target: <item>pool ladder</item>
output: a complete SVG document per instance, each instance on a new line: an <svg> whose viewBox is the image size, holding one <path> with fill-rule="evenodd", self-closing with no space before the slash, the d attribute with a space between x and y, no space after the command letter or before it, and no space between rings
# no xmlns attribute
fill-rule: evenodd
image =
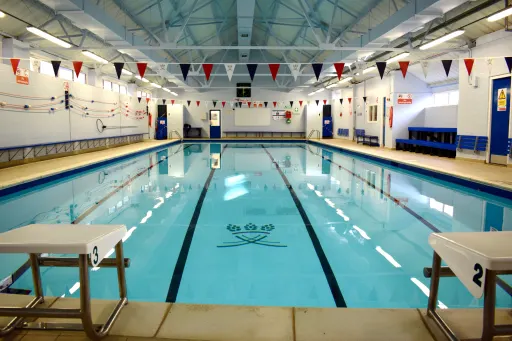
<svg viewBox="0 0 512 341"><path fill-rule="evenodd" d="M315 133L316 131L317 139L320 139L320 131L315 129L314 129L312 130L311 130L307 138L308 139L310 139L314 132Z"/></svg>
<svg viewBox="0 0 512 341"><path fill-rule="evenodd" d="M183 142L183 138L177 130L173 130L169 132L169 134L168 138L172 138L174 132L179 138L181 142L182 140Z"/></svg>

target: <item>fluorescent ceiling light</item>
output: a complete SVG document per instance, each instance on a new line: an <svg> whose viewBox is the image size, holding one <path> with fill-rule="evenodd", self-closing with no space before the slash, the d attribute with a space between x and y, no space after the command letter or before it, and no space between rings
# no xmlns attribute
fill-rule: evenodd
<svg viewBox="0 0 512 341"><path fill-rule="evenodd" d="M169 89L165 88L162 89L167 92L171 92Z"/></svg>
<svg viewBox="0 0 512 341"><path fill-rule="evenodd" d="M490 22L494 22L498 20L502 19L510 15L512 15L512 7L508 7L502 11L491 16L487 19Z"/></svg>
<svg viewBox="0 0 512 341"><path fill-rule="evenodd" d="M409 56L411 54L408 52L404 52L385 61L388 63L390 63L398 61Z"/></svg>
<svg viewBox="0 0 512 341"><path fill-rule="evenodd" d="M150 83L150 85L156 88L162 88L162 86L158 84L154 83Z"/></svg>
<svg viewBox="0 0 512 341"><path fill-rule="evenodd" d="M335 83L327 86L325 87L328 89L329 89L334 87L338 84Z"/></svg>
<svg viewBox="0 0 512 341"><path fill-rule="evenodd" d="M326 89L323 88L318 89L315 93L319 93L324 91Z"/></svg>
<svg viewBox="0 0 512 341"><path fill-rule="evenodd" d="M171 91L170 93L175 96L179 96L178 95L177 93Z"/></svg>
<svg viewBox="0 0 512 341"><path fill-rule="evenodd" d="M365 74L373 71L377 68L375 66L371 66L373 67L370 67L362 71L364 72L361 73Z"/></svg>
<svg viewBox="0 0 512 341"><path fill-rule="evenodd" d="M26 28L28 31L45 39L55 44L65 48L70 48L71 46L72 45L68 43L45 32L37 28L31 26ZM5 15L2 11L1 13ZM2 17L1 14L0 17Z"/></svg>
<svg viewBox="0 0 512 341"><path fill-rule="evenodd" d="M6 16L4 12L0 11L0 18L4 18Z"/></svg>
<svg viewBox="0 0 512 341"><path fill-rule="evenodd" d="M352 77L348 77L346 78L345 78L339 81L338 84L343 84L347 82L348 82L354 78Z"/></svg>
<svg viewBox="0 0 512 341"><path fill-rule="evenodd" d="M88 57L96 61L104 64L108 64L108 61L97 55L89 51L85 50L83 50L82 53L83 54Z"/></svg>
<svg viewBox="0 0 512 341"><path fill-rule="evenodd" d="M122 69L122 73L127 75L131 75L130 76L134 74L130 71L125 69Z"/></svg>
<svg viewBox="0 0 512 341"><path fill-rule="evenodd" d="M457 30L437 39L426 44L420 47L420 50L425 50L431 48L461 35L466 31L462 30Z"/></svg>
<svg viewBox="0 0 512 341"><path fill-rule="evenodd" d="M142 78L138 75L137 75L134 77L146 83L150 81L145 78Z"/></svg>

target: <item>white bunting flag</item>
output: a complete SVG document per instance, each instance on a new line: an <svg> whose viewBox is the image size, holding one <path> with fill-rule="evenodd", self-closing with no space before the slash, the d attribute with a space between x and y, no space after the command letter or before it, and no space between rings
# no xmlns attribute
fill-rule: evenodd
<svg viewBox="0 0 512 341"><path fill-rule="evenodd" d="M158 74L161 75L165 74L167 71L167 64L158 64Z"/></svg>
<svg viewBox="0 0 512 341"><path fill-rule="evenodd" d="M234 101L229 101L230 107L233 108L234 106Z"/></svg>
<svg viewBox="0 0 512 341"><path fill-rule="evenodd" d="M209 101L208 100L204 101L204 103L205 107L209 107L208 106Z"/></svg>
<svg viewBox="0 0 512 341"><path fill-rule="evenodd" d="M486 62L488 69L489 75L491 74L492 68L493 60L492 58L488 58L487 57Z"/></svg>
<svg viewBox="0 0 512 341"><path fill-rule="evenodd" d="M297 78L300 73L300 69L301 65L300 63L290 63L292 64L288 64L290 70L292 75L293 76L295 81L297 81Z"/></svg>
<svg viewBox="0 0 512 341"><path fill-rule="evenodd" d="M39 70L40 65L41 61L37 59L30 58L30 62L32 66L32 70L37 70L35 71Z"/></svg>
<svg viewBox="0 0 512 341"><path fill-rule="evenodd" d="M363 61L356 61L355 64L357 71L362 72L364 70L366 63Z"/></svg>
<svg viewBox="0 0 512 341"><path fill-rule="evenodd" d="M231 81L234 71L236 64L229 63L231 64L224 64L229 81Z"/></svg>
<svg viewBox="0 0 512 341"><path fill-rule="evenodd" d="M428 71L428 67L429 63L428 61L422 61L420 62L421 66L425 79L426 79Z"/></svg>

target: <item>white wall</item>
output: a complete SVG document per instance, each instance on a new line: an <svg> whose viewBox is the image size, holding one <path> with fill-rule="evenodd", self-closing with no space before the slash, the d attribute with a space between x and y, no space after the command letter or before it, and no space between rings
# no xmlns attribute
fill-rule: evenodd
<svg viewBox="0 0 512 341"><path fill-rule="evenodd" d="M70 81L70 92L73 96L70 103L74 108L66 111L62 102L64 98L64 80L35 72L30 72L29 85L17 84L10 65L0 64L0 102L19 105L31 105L33 110L18 112L8 111L8 107L0 108L2 119L0 126L0 147L50 143L73 140L148 133L148 121L147 117L138 120L130 116L135 115L135 110L144 110L147 103L143 100L139 104L137 98ZM104 125L118 128L114 129L107 129L102 133L98 132L96 125L97 118L91 116L100 116ZM156 101L151 100L149 104L149 112L156 116ZM25 98L16 98L8 95L37 97L41 99ZM51 107L57 109L53 114L48 113ZM83 115L86 106L90 116ZM40 110L34 110L38 106L42 106ZM112 117L102 117L108 115L115 115ZM130 111L127 118L126 110ZM57 98L52 102L51 97Z"/></svg>
<svg viewBox="0 0 512 341"><path fill-rule="evenodd" d="M477 78L478 85L475 89L469 82L469 78L465 69L464 63L459 63L459 89L460 93L458 110L457 125L459 135L488 136L489 124L489 99L490 77L503 75L504 76L510 75L505 62L503 58L497 58L493 60L492 68L490 73L484 57L491 57L508 56L512 55L512 37L509 32L499 31L487 35L477 39L475 48L471 49L471 57L483 59L476 59L473 67L472 76ZM457 151L457 157L485 160L486 156L485 153L476 154L468 150ZM512 125L509 131L509 138L512 137Z"/></svg>
<svg viewBox="0 0 512 341"><path fill-rule="evenodd" d="M422 126L426 127L447 128L457 128L457 123L458 105L452 105L450 106L446 106L428 107L424 109L423 114L424 122Z"/></svg>

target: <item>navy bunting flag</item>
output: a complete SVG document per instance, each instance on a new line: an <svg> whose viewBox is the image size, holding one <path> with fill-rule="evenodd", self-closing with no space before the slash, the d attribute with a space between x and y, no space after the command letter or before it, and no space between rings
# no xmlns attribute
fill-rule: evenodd
<svg viewBox="0 0 512 341"><path fill-rule="evenodd" d="M504 57L510 74L511 72L512 74L512 57Z"/></svg>
<svg viewBox="0 0 512 341"><path fill-rule="evenodd" d="M215 101L212 101L214 108L216 107L217 101L213 100Z"/></svg>
<svg viewBox="0 0 512 341"><path fill-rule="evenodd" d="M137 97L139 104L141 101L141 97Z"/></svg>
<svg viewBox="0 0 512 341"><path fill-rule="evenodd" d="M186 81L189 71L190 67L190 64L180 64L180 68L185 81Z"/></svg>
<svg viewBox="0 0 512 341"><path fill-rule="evenodd" d="M443 67L445 71L447 77L448 77L452 63L452 60L442 60Z"/></svg>
<svg viewBox="0 0 512 341"><path fill-rule="evenodd" d="M312 67L317 80L318 81L322 70L323 64L321 63L316 63L312 64Z"/></svg>
<svg viewBox="0 0 512 341"><path fill-rule="evenodd" d="M190 100L187 100L187 105L190 106L191 102Z"/></svg>
<svg viewBox="0 0 512 341"><path fill-rule="evenodd" d="M114 62L114 65L118 79L120 79L122 72L123 66L124 68L124 63L122 62Z"/></svg>
<svg viewBox="0 0 512 341"><path fill-rule="evenodd" d="M319 100L315 100L315 101L318 107L319 103Z"/></svg>
<svg viewBox="0 0 512 341"><path fill-rule="evenodd" d="M290 101L289 104L290 102L290 107L294 107L293 106L294 101Z"/></svg>
<svg viewBox="0 0 512 341"><path fill-rule="evenodd" d="M383 79L384 74L387 63L385 62L376 62L376 65L381 79Z"/></svg>
<svg viewBox="0 0 512 341"><path fill-rule="evenodd" d="M363 96L363 100L365 104L367 101L367 96Z"/></svg>
<svg viewBox="0 0 512 341"><path fill-rule="evenodd" d="M339 99L341 106L343 103L343 98L341 98Z"/></svg>
<svg viewBox="0 0 512 341"><path fill-rule="evenodd" d="M252 82L254 79L254 77L258 64L247 64L247 68Z"/></svg>
<svg viewBox="0 0 512 341"><path fill-rule="evenodd" d="M166 99L162 99L163 104L165 105L166 103Z"/></svg>
<svg viewBox="0 0 512 341"><path fill-rule="evenodd" d="M61 61L51 61L52 66L54 71L55 77L58 77L59 68L60 68Z"/></svg>
<svg viewBox="0 0 512 341"><path fill-rule="evenodd" d="M265 101L264 104L265 108L267 108L268 102Z"/></svg>

